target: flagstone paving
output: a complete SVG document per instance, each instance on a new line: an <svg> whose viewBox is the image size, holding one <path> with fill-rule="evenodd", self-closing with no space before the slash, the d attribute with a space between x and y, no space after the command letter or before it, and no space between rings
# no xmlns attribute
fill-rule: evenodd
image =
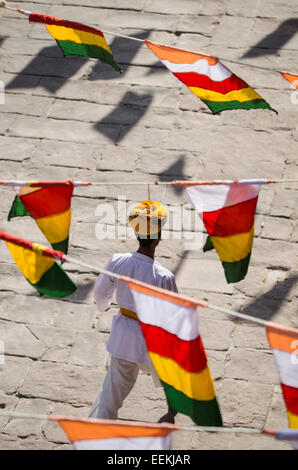
<svg viewBox="0 0 298 470"><path fill-rule="evenodd" d="M298 97L292 86L278 74L225 62L237 74L257 90L279 114L265 110L231 111L213 117L206 107L165 69L142 43L106 35L115 59L123 69L121 76L107 65L92 59L73 57L63 58L54 41L40 24L32 25L20 14L0 9L0 80L5 86L5 103L0 104L0 143L1 179L68 179L119 184L76 188L74 193L69 255L89 264L103 266L114 252L132 251L137 246L133 238L125 239L126 208L148 197L148 185L130 186L125 182L154 180L243 178L298 179ZM21 412L86 417L104 376L109 358L105 348L115 308L103 314L96 310L92 295L96 274L88 269L69 264L64 267L78 285L76 293L63 300L41 298L29 285L14 264L3 242L0 251L0 409ZM10 2L11 6L83 22L109 31L155 41L264 67L297 73L298 11L297 1L191 0L138 0L64 0ZM181 293L260 318L298 328L297 198L298 184L285 183L263 186L257 209L255 239L249 271L244 281L228 286L216 253L202 253L202 225L197 230L198 239L194 239L195 216L183 191L167 186L151 186L150 197L169 205L172 216L167 234L157 249L158 260L174 272ZM209 310L200 309L200 327L225 425L254 428L287 426L286 412L272 355L262 326ZM0 449L71 449L68 439L54 422L0 417ZM290 449L289 445L263 435L230 434L180 431L174 435L173 449ZM163 390L154 387L149 376L140 374L136 385L120 412L120 418L155 421L167 410ZM34 241L46 243L32 219L6 221L14 195L11 189L0 187L0 229ZM115 231L112 219L104 220L106 203L113 207L118 224ZM188 206L186 226L172 225L182 213L183 204ZM192 424L186 416L178 415L177 423Z"/></svg>

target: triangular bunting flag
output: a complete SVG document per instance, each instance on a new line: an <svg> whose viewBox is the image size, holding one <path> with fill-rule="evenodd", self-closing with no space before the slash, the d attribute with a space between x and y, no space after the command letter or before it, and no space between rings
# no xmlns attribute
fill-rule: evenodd
<svg viewBox="0 0 298 470"><path fill-rule="evenodd" d="M268 109L276 112L259 94L244 81L233 73L225 66L217 58L154 43L148 40L144 40L147 46L175 76L179 80L184 83L187 87L209 107L214 115L224 110L239 109L255 109L259 108Z"/></svg>
<svg viewBox="0 0 298 470"><path fill-rule="evenodd" d="M70 295L76 290L76 286L73 282L67 275L60 265L55 261L54 257L46 256L47 248L40 245L29 242L24 243L22 239L0 232L0 239L5 241L16 264L26 279L40 294L52 297L64 297ZM63 252L55 251L56 253L62 261Z"/></svg>
<svg viewBox="0 0 298 470"><path fill-rule="evenodd" d="M192 203L202 219L209 236L203 251L207 251L215 248L223 265L227 282L232 283L238 282L244 279L248 269L254 237L254 219L258 196L261 186L267 180L240 180L236 182L228 181L223 184L206 184L187 183L183 184Z"/></svg>
<svg viewBox="0 0 298 470"><path fill-rule="evenodd" d="M47 239L51 244L54 249L67 253L68 249L70 222L71 224L71 201L74 185L73 181L55 182L53 182L49 185L42 185L38 188L38 182L27 182L27 186L21 186L8 215L8 220L14 217L31 215L35 220L38 226Z"/></svg>
<svg viewBox="0 0 298 470"><path fill-rule="evenodd" d="M288 328L273 324L274 323L267 323L266 330L268 341L273 353L276 367L278 372L284 399L287 409L288 419L290 428L294 428L298 429L298 330L293 328Z"/></svg>
<svg viewBox="0 0 298 470"><path fill-rule="evenodd" d="M56 41L65 56L70 55L86 56L92 58L96 58L101 60L106 63L110 64L116 71L122 72L121 68L115 62L111 51L101 30L75 22L65 20L51 16L34 13L29 13L29 21L45 24L49 33Z"/></svg>
<svg viewBox="0 0 298 470"><path fill-rule="evenodd" d="M135 304L135 308L147 346L149 356L163 386L170 409L188 415L197 425L206 426L222 426L222 421L213 380L209 368L207 358L199 331L198 322L197 304L189 300L185 300L174 295L169 291L152 289L146 285L125 280L131 289Z"/></svg>
<svg viewBox="0 0 298 470"><path fill-rule="evenodd" d="M169 425L157 425L146 423L130 423L126 421L121 422L109 420L95 420L91 419L87 420L53 416L48 419L57 421L66 434L68 438L72 443L75 450L171 450L171 431L176 427Z"/></svg>

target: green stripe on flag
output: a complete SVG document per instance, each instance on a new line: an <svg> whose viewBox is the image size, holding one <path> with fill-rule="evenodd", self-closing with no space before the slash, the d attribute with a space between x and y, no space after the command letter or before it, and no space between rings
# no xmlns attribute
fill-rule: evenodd
<svg viewBox="0 0 298 470"><path fill-rule="evenodd" d="M69 241L69 237L68 236L65 240L60 242L54 243L51 244L52 248L56 250L61 251L66 254L67 254L68 250Z"/></svg>
<svg viewBox="0 0 298 470"><path fill-rule="evenodd" d="M104 49L99 46L87 44L80 44L70 41L66 41L56 40L57 44L61 49L64 55L71 55L86 56L92 58L96 58L101 60L109 64L117 71L122 73L122 69L118 66L113 57L111 53Z"/></svg>
<svg viewBox="0 0 298 470"><path fill-rule="evenodd" d="M30 216L31 218L31 215L24 206L18 196L15 196L15 198L11 207L10 211L8 215L8 221L15 217Z"/></svg>
<svg viewBox="0 0 298 470"><path fill-rule="evenodd" d="M219 102L207 100L202 100L209 108L213 114L219 113L225 110L242 109L250 110L251 109L268 109L278 114L278 112L271 107L264 99L260 99L253 100L242 102L236 100L232 101L223 102Z"/></svg>
<svg viewBox="0 0 298 470"><path fill-rule="evenodd" d="M214 247L212 240L210 236L208 236L204 246L203 248L203 252L209 251L215 248Z"/></svg>
<svg viewBox="0 0 298 470"><path fill-rule="evenodd" d="M39 293L52 297L64 297L69 295L73 293L77 288L73 281L69 278L63 269L55 262L51 268L45 273L39 281L35 284L30 283L33 287L37 289Z"/></svg>
<svg viewBox="0 0 298 470"><path fill-rule="evenodd" d="M173 387L162 381L161 382L164 388L169 408L176 411L189 416L197 425L204 426L222 426L222 420L218 402L216 396L213 400L207 401L201 401L189 398L184 394Z"/></svg>
<svg viewBox="0 0 298 470"><path fill-rule="evenodd" d="M244 278L247 273L251 254L250 252L246 257L239 261L235 262L222 262L222 264L224 268L226 279L228 283L233 283L238 282L244 279Z"/></svg>

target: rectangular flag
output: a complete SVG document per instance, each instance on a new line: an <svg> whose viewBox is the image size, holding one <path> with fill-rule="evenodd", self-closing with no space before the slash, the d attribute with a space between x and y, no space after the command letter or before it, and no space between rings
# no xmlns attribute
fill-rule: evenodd
<svg viewBox="0 0 298 470"><path fill-rule="evenodd" d="M252 249L254 234L254 219L258 196L261 186L268 180L241 180L233 182L234 181L221 181L221 184L210 184L182 183L192 203L202 219L209 236L205 245L204 252L214 248L217 252L224 268L226 279L228 283L233 283L241 281L247 273Z"/></svg>
<svg viewBox="0 0 298 470"><path fill-rule="evenodd" d="M197 304L190 299L185 299L168 291L156 288L152 289L148 285L125 279L122 275L121 279L125 281L131 289L134 299L136 312L146 343L149 356L163 386L170 409L188 415L197 425L206 426L222 426L222 420L214 386L202 340L199 332L198 321Z"/></svg>
<svg viewBox="0 0 298 470"><path fill-rule="evenodd" d="M75 22L65 20L51 16L34 13L29 13L29 21L32 22L41 23L45 24L49 33L56 41L65 56L70 55L86 56L92 58L97 58L109 64L117 71L122 72L121 68L117 64L114 59L111 51L101 30Z"/></svg>
<svg viewBox="0 0 298 470"><path fill-rule="evenodd" d="M298 330L293 328L288 328L276 325L272 323L268 323L266 326L266 330L268 341L275 359L275 363L279 376L282 391L287 410L289 425L290 428L298 428Z"/></svg>
<svg viewBox="0 0 298 470"><path fill-rule="evenodd" d="M9 235L4 232L0 232L0 239L4 240L16 264L26 279L40 294L52 297L64 297L71 294L76 290L76 286L73 282L67 275L60 265L55 261L54 257L47 255L47 248L37 244L25 241ZM62 252L50 250L62 260L63 254Z"/></svg>
<svg viewBox="0 0 298 470"><path fill-rule="evenodd" d="M44 182L27 182L27 186L18 187L18 194L14 200L8 216L8 220L14 217L30 215L35 221L40 229L54 249L67 253L68 249L70 222L71 224L71 200L75 183L71 181L62 181L58 182L51 182L47 184ZM41 184L40 188L37 184Z"/></svg>
<svg viewBox="0 0 298 470"><path fill-rule="evenodd" d="M144 40L147 46L175 76L179 80L183 83L198 97L209 107L213 114L219 113L225 110L236 109L254 109L259 108L268 109L276 112L259 94L244 81L233 73L225 66L217 58L154 43L148 40Z"/></svg>
<svg viewBox="0 0 298 470"><path fill-rule="evenodd" d="M119 421L91 419L86 420L73 418L57 417L49 417L50 420L57 421L66 434L68 438L72 443L75 450L171 450L171 432L175 429L179 429L179 427L170 425L158 425L143 423L131 423L126 421L120 422Z"/></svg>

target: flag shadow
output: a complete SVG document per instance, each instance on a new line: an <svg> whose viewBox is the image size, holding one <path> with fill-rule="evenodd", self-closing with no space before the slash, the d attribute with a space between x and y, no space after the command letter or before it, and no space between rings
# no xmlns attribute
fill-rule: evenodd
<svg viewBox="0 0 298 470"><path fill-rule="evenodd" d="M185 161L185 157L186 156L182 155L177 159L177 161L167 168L167 169L160 173L158 173L159 180L162 182L169 182L173 180L173 179L182 180L186 179L186 176L184 174ZM179 186L173 186L173 190L177 195L181 195L184 191L183 187Z"/></svg>
<svg viewBox="0 0 298 470"><path fill-rule="evenodd" d="M84 282L84 281L76 283L77 289L74 293L64 298L65 299L62 300L76 303L76 302L80 303L85 301L88 297L90 293L90 291L94 288L95 280L92 281Z"/></svg>
<svg viewBox="0 0 298 470"><path fill-rule="evenodd" d="M298 31L298 18L290 18L285 21L279 25L277 29L265 37L260 41L252 47L241 57L244 58L257 57L267 55L274 55L295 35Z"/></svg>
<svg viewBox="0 0 298 470"><path fill-rule="evenodd" d="M87 62L88 58L82 57L74 57L72 56L64 57L58 46L54 45L49 47L43 48L33 59L6 87L7 89L30 88L34 88L36 84L32 85L31 81L26 80L27 76L35 77L39 78L44 76L47 80L43 80L43 87L49 92L54 93L58 91L67 81L71 77L78 72L81 67Z"/></svg>
<svg viewBox="0 0 298 470"><path fill-rule="evenodd" d="M153 95L149 94L138 94L131 92L127 92L122 100L114 110L94 125L95 129L110 139L116 144L120 142L133 127L141 120L148 110L153 99ZM109 125L119 125L119 132L114 138L111 134Z"/></svg>
<svg viewBox="0 0 298 470"><path fill-rule="evenodd" d="M242 313L249 315L256 318L262 319L266 321L271 321L278 312L283 304L286 300L287 295L289 294L296 284L298 279L298 274L295 273L284 280L275 284L272 289L267 292L259 297L244 307ZM235 318L235 321L240 321L239 319Z"/></svg>
<svg viewBox="0 0 298 470"><path fill-rule="evenodd" d="M115 37L112 42L109 46L112 52L116 62L119 64L123 71L122 76L126 74L128 67L135 56L139 50L143 43L141 42L128 39L121 37ZM103 64L99 60L94 66L88 78L90 81L101 80L112 80L119 77L119 73L115 73L110 66ZM134 35L135 38L142 40L146 38L150 35L150 31L144 31ZM117 55L121 59L119 62L117 59Z"/></svg>

